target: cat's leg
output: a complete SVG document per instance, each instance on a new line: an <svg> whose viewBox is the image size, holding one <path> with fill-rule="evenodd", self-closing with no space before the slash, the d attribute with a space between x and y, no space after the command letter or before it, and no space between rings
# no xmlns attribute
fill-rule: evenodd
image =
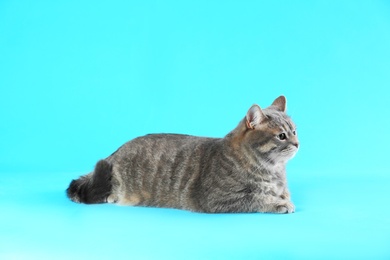
<svg viewBox="0 0 390 260"><path fill-rule="evenodd" d="M248 194L243 196L236 193L230 194L224 194L224 196L218 196L218 198L209 198L203 201L208 201L208 203L202 206L202 212L217 213L244 212L253 212L274 213L278 213L282 214L287 213L292 213L295 211L295 207L291 201L287 199L283 199L279 196L275 196L268 194Z"/></svg>
<svg viewBox="0 0 390 260"><path fill-rule="evenodd" d="M291 197L290 194L289 190L286 188L285 188L281 196L279 196L283 199L290 200Z"/></svg>
<svg viewBox="0 0 390 260"><path fill-rule="evenodd" d="M281 196L280 196L282 200L287 200L287 204L289 205L289 208L292 208L292 212L295 212L295 207L291 200L291 196L289 191L287 187L286 187L283 192ZM288 213L290 213L289 211Z"/></svg>
<svg viewBox="0 0 390 260"><path fill-rule="evenodd" d="M134 206L140 203L140 196L133 192L130 192L131 188L129 188L127 184L126 186L125 180L123 180L121 174L118 174L114 169L113 174L112 183L113 185L111 193L107 198L107 203L112 203L117 204L123 206Z"/></svg>
<svg viewBox="0 0 390 260"><path fill-rule="evenodd" d="M233 193L228 194L224 193L226 194L220 195L220 194L203 199L201 203L196 211L208 213L235 213L256 212L255 208L251 206L251 196L242 196L241 194Z"/></svg>
<svg viewBox="0 0 390 260"><path fill-rule="evenodd" d="M130 206L147 205L147 203L151 197L150 193L145 191L140 191L136 189L132 186L131 182L126 181L126 179L123 179L123 174L120 174L114 170L113 174L112 183L113 186L111 194L107 198L107 203L112 203L123 206Z"/></svg>
<svg viewBox="0 0 390 260"><path fill-rule="evenodd" d="M139 204L140 202L140 197L137 195L136 194L128 196L129 195L118 194L112 193L114 194L110 194L107 198L107 203L112 203L117 204L123 206L135 206Z"/></svg>
<svg viewBox="0 0 390 260"><path fill-rule="evenodd" d="M244 198L236 199L238 198L230 199L226 199L222 201L214 201L214 203L208 205L212 207L210 207L203 212L216 213L228 213L251 212L274 213L284 214L287 213L292 213L295 211L295 207L291 201L273 197L271 198L262 198L260 204L259 202L253 203L250 199Z"/></svg>

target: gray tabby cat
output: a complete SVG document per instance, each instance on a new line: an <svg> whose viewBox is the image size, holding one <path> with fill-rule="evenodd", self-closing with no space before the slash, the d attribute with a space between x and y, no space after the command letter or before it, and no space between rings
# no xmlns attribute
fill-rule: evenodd
<svg viewBox="0 0 390 260"><path fill-rule="evenodd" d="M286 114L286 100L284 96L280 96L267 108L263 110L257 105L253 105L236 128L223 138L209 138L172 134L154 134L136 138L128 142L107 158L98 162L93 172L72 181L67 191L68 196L73 202L88 203L116 203L122 205L132 205L175 208L207 213L228 212L255 212L294 213L294 206L291 201L286 179L286 162L296 154L299 145L295 125Z"/></svg>

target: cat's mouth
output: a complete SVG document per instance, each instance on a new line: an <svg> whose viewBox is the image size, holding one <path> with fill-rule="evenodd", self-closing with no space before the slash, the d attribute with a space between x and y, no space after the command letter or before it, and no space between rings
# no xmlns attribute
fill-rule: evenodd
<svg viewBox="0 0 390 260"><path fill-rule="evenodd" d="M290 159L294 157L298 151L299 150L298 146L297 146L294 145L290 146L283 151L283 155L287 157L289 158L287 159Z"/></svg>

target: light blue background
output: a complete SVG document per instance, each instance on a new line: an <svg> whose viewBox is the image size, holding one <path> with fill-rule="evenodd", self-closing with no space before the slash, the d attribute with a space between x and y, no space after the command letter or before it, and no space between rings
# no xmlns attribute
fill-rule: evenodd
<svg viewBox="0 0 390 260"><path fill-rule="evenodd" d="M390 36L390 1L39 1L3 1L0 8L0 259L266 259L390 259L390 168L389 164ZM297 213L290 215L246 214L205 215L176 210L75 204L68 201L64 192L70 180L91 170L98 159L106 157L129 139L149 133L169 132L218 137L222 137L235 127L254 102L265 108L281 93L288 98L288 112L297 123L301 145L299 153L288 165L288 178Z"/></svg>

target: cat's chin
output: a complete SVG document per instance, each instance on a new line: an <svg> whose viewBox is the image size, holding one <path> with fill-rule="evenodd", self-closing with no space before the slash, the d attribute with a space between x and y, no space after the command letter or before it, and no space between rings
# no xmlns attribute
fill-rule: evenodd
<svg viewBox="0 0 390 260"><path fill-rule="evenodd" d="M288 160L290 160L294 158L296 154L296 152L294 153L290 156Z"/></svg>
<svg viewBox="0 0 390 260"><path fill-rule="evenodd" d="M284 161L287 162L287 161L292 159L293 158L294 158L298 151L298 148L290 148L284 152L283 153Z"/></svg>
<svg viewBox="0 0 390 260"><path fill-rule="evenodd" d="M293 158L294 158L298 151L298 148L293 149L290 153L290 155L288 159L289 160Z"/></svg>

